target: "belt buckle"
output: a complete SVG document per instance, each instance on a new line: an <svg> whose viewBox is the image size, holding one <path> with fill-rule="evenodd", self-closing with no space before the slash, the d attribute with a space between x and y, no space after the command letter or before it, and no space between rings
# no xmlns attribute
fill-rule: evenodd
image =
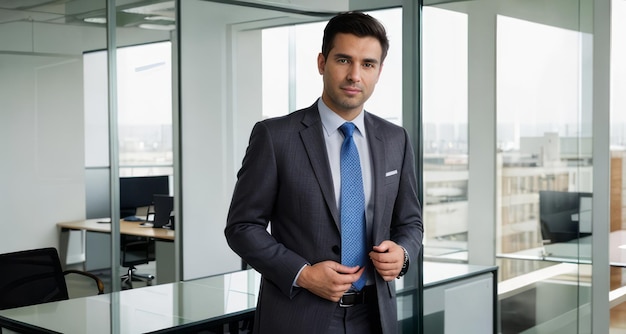
<svg viewBox="0 0 626 334"><path fill-rule="evenodd" d="M352 303L344 303L344 297L351 296L353 296L357 294L356 292L347 292L340 298L339 302L339 306L343 308L347 308L351 307L355 305L355 301L353 299Z"/></svg>

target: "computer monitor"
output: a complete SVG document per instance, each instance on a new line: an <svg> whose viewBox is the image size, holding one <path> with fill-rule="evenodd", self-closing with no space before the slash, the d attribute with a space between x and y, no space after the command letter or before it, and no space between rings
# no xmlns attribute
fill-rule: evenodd
<svg viewBox="0 0 626 334"><path fill-rule="evenodd" d="M591 235L591 193L575 192L547 191L539 191L539 211L541 230L543 241L549 243L561 243Z"/></svg>
<svg viewBox="0 0 626 334"><path fill-rule="evenodd" d="M120 177L120 217L125 218L135 216L137 208L152 206L153 201L154 194L169 195L169 178L166 174L162 176L123 177Z"/></svg>
<svg viewBox="0 0 626 334"><path fill-rule="evenodd" d="M158 228L162 227L168 224L170 217L171 212L174 210L174 202L172 196L155 194L153 198L154 216L153 222L153 227Z"/></svg>

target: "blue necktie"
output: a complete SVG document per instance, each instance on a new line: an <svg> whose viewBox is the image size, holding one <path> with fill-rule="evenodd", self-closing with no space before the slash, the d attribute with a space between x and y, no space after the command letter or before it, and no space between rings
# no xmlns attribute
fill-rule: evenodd
<svg viewBox="0 0 626 334"><path fill-rule="evenodd" d="M341 149L340 167L341 183L340 212L341 217L342 255L342 264L349 266L357 266L364 267L366 264L366 243L365 220L365 203L361 168L358 150L353 139L354 124L350 122L346 122L340 128L345 137ZM358 281L353 284L355 290L361 290L366 281L366 275L364 272Z"/></svg>

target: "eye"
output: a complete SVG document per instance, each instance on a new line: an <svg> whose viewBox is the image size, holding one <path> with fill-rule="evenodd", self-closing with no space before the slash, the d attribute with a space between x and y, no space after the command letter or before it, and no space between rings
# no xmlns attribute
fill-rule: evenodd
<svg viewBox="0 0 626 334"><path fill-rule="evenodd" d="M371 63L365 63L363 66L367 68L374 68L375 66L375 64Z"/></svg>
<svg viewBox="0 0 626 334"><path fill-rule="evenodd" d="M344 58L341 58L336 61L339 61L337 62L341 64L345 64L349 63L349 60Z"/></svg>

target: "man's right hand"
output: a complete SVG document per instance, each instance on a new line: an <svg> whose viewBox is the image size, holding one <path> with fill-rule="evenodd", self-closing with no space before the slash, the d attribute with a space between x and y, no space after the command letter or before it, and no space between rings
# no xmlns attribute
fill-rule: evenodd
<svg viewBox="0 0 626 334"><path fill-rule="evenodd" d="M296 282L299 287L304 288L317 295L323 298L334 302L338 302L345 292L348 291L352 284L357 281L363 272L365 268L353 267L348 267L333 261L323 261L310 266L306 266L301 272Z"/></svg>

